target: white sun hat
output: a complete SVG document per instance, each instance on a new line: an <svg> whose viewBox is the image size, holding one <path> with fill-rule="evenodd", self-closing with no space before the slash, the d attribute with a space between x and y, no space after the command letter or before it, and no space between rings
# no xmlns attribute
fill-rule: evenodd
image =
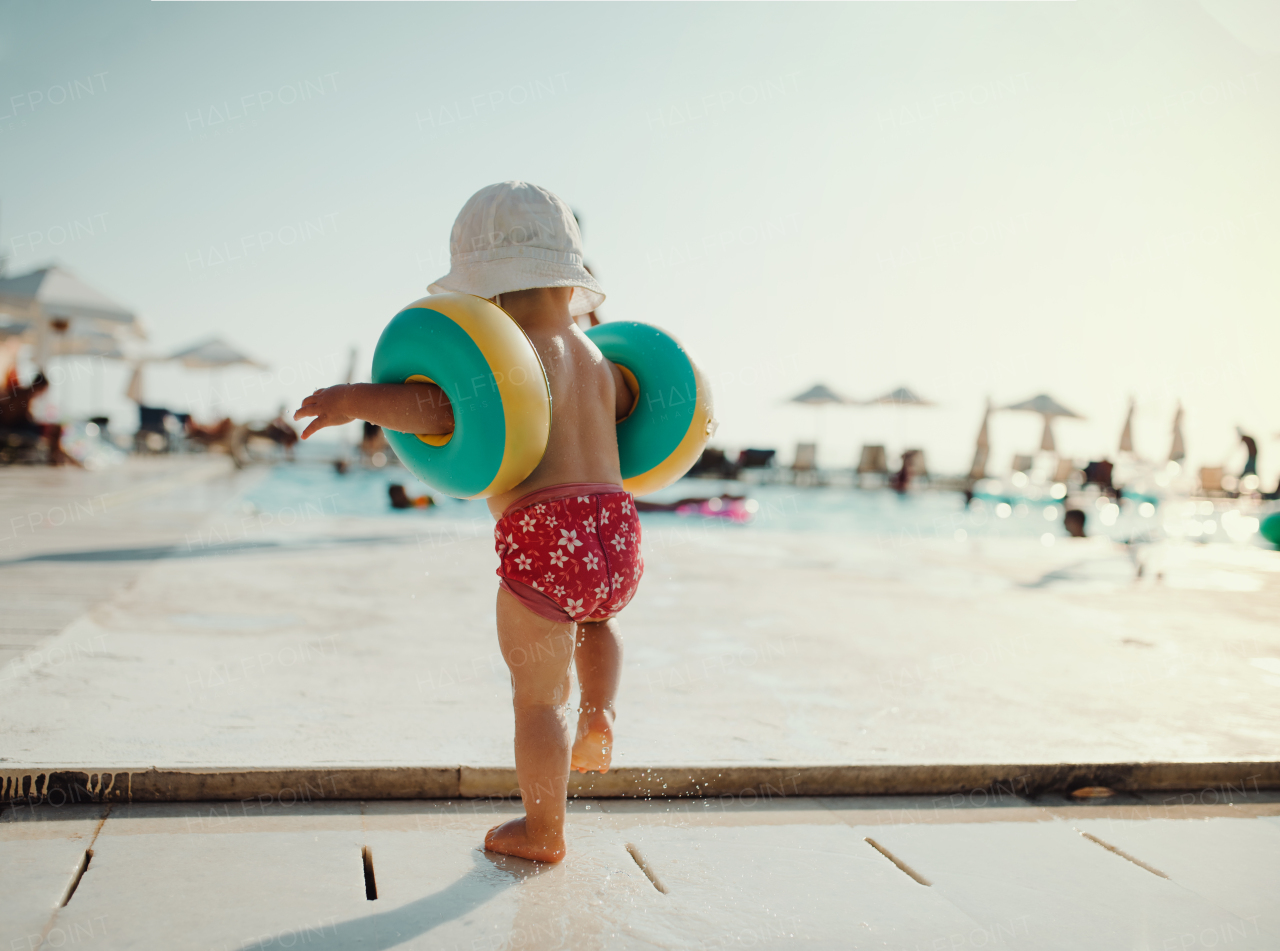
<svg viewBox="0 0 1280 951"><path fill-rule="evenodd" d="M570 207L549 190L521 181L506 181L481 188L465 204L454 222L450 242L451 270L428 287L429 293L460 292L491 299L499 294L540 287L574 287L569 315L576 316L594 311L606 298L602 288L585 268L580 231Z"/></svg>

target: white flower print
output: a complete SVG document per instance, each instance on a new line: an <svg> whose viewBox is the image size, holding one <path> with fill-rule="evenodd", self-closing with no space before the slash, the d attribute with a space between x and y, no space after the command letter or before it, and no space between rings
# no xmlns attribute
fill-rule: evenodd
<svg viewBox="0 0 1280 951"><path fill-rule="evenodd" d="M548 526L554 529L558 524L558 520L553 516L548 516L546 520Z"/></svg>
<svg viewBox="0 0 1280 951"><path fill-rule="evenodd" d="M628 542L626 536L622 534L617 534L611 541L617 551L621 552L626 549Z"/></svg>
<svg viewBox="0 0 1280 951"><path fill-rule="evenodd" d="M581 546L585 544L577 538L576 530L567 530L561 529L561 537L558 541L558 545L567 547L571 555L576 547Z"/></svg>
<svg viewBox="0 0 1280 951"><path fill-rule="evenodd" d="M597 570L599 566L599 557L593 553L587 553L583 556L583 560L588 570Z"/></svg>
<svg viewBox="0 0 1280 951"><path fill-rule="evenodd" d="M609 587L607 582L602 582L595 590L595 598L603 599L607 597L609 593Z"/></svg>
<svg viewBox="0 0 1280 951"><path fill-rule="evenodd" d="M613 579L613 583L615 587L621 590L624 583L624 577L619 573L615 572Z"/></svg>
<svg viewBox="0 0 1280 951"><path fill-rule="evenodd" d="M579 496L576 500L581 503L586 503L590 502L590 496Z"/></svg>
<svg viewBox="0 0 1280 951"><path fill-rule="evenodd" d="M506 537L506 543L511 551L515 551L519 548L512 534Z"/></svg>
<svg viewBox="0 0 1280 951"><path fill-rule="evenodd" d="M587 532L596 532L596 521L594 516L591 516L583 521L584 530Z"/></svg>
<svg viewBox="0 0 1280 951"><path fill-rule="evenodd" d="M565 598L564 610L572 616L577 614L583 611L583 599L577 599Z"/></svg>
<svg viewBox="0 0 1280 951"><path fill-rule="evenodd" d="M568 556L563 552L553 549L549 556L551 564L556 567L562 567L568 560Z"/></svg>
<svg viewBox="0 0 1280 951"><path fill-rule="evenodd" d="M515 562L518 569L523 570L529 570L532 566L532 560L529 556L521 554L516 557Z"/></svg>
<svg viewBox="0 0 1280 951"><path fill-rule="evenodd" d="M534 511L539 514L542 514L546 509L546 505L543 503L539 503L534 506Z"/></svg>
<svg viewBox="0 0 1280 951"><path fill-rule="evenodd" d="M555 581L555 574L551 572L547 572L544 576L544 580L548 583Z"/></svg>
<svg viewBox="0 0 1280 951"><path fill-rule="evenodd" d="M629 498L623 498L621 505L621 510L623 514L629 514L631 509L630 510L631 503Z"/></svg>
<svg viewBox="0 0 1280 951"><path fill-rule="evenodd" d="M526 533L527 532L532 531L536 523L536 519L529 514L527 512L520 523Z"/></svg>
<svg viewBox="0 0 1280 951"><path fill-rule="evenodd" d="M499 544L497 547L497 553L500 558L503 556L506 550L506 544Z"/></svg>
<svg viewBox="0 0 1280 951"><path fill-rule="evenodd" d="M545 589L536 581L531 581L530 586L536 590L540 591L545 593Z"/></svg>
<svg viewBox="0 0 1280 951"><path fill-rule="evenodd" d="M564 596L565 592L564 587L557 585L553 590L555 597L559 598Z"/></svg>
<svg viewBox="0 0 1280 951"><path fill-rule="evenodd" d="M637 582L640 577L642 568L642 564L638 562L633 566L633 572L634 578Z"/></svg>
<svg viewBox="0 0 1280 951"><path fill-rule="evenodd" d="M604 525L608 523L609 516L609 512L607 508L602 507L600 514L600 524Z"/></svg>

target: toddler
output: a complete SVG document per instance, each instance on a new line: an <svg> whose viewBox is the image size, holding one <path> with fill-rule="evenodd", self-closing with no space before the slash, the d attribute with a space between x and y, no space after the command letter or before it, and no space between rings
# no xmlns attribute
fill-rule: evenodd
<svg viewBox="0 0 1280 951"><path fill-rule="evenodd" d="M451 271L428 288L430 293L463 292L493 300L518 322L539 354L550 384L553 412L547 449L539 465L522 484L487 501L497 522L494 539L500 561L497 618L498 644L511 672L515 718L515 763L526 815L492 828L484 839L488 850L557 863L565 856L564 822L570 769L608 771L623 647L616 616L632 598L643 572L639 522L633 497L622 488L615 424L630 411L635 398L620 372L581 331L575 319L596 309L605 294L584 266L578 226L568 206L548 190L520 181L486 186L467 201L454 224L450 243ZM409 434L438 435L453 431L453 411L443 391L432 383L354 384L321 389L306 398L294 418L314 417L302 435L359 419ZM575 665L581 694L576 729L569 719L570 665Z"/></svg>

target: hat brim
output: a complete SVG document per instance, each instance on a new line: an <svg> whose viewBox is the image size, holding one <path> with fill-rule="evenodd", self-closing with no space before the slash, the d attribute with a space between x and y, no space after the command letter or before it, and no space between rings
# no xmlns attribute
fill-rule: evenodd
<svg viewBox="0 0 1280 951"><path fill-rule="evenodd" d="M605 293L593 276L583 266L557 263L526 258L505 258L503 259L453 265L449 273L429 285L428 292L432 294L449 292L466 293L490 299L500 294L542 287L574 287L574 293L570 301L569 316L579 316L595 310L605 299Z"/></svg>

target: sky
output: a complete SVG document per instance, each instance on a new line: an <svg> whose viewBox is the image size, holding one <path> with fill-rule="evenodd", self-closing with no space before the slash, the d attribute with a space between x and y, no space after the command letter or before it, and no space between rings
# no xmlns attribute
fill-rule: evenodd
<svg viewBox="0 0 1280 951"><path fill-rule="evenodd" d="M1266 482L1280 474L1280 319L1280 107L1280 7L1262 0L1081 0L1075 3L821 4L170 4L53 2L0 4L0 237L11 275L55 261L141 315L149 353L163 355L217 333L268 365L268 370L214 374L148 366L147 402L208 416L268 417L318 387L343 380L352 347L363 378L382 326L448 268L448 230L466 197L490 182L520 178L553 189L580 214L587 258L608 294L602 316L652 322L678 335L713 381L721 446L773 446L789 461L795 441L819 438L822 465L851 465L860 443L923 448L934 471L966 471L986 399L1002 406L1046 391L1085 418L1055 424L1060 450L1079 459L1113 457L1130 398L1138 453L1164 459L1176 404L1183 403L1190 465L1243 464L1236 425L1258 438ZM115 428L132 429L124 364L83 361L55 368L56 400L65 415L110 410ZM910 409L796 407L785 400L819 381L863 400L905 384L937 405ZM992 467L1039 446L1038 418L999 413L992 422Z"/></svg>

